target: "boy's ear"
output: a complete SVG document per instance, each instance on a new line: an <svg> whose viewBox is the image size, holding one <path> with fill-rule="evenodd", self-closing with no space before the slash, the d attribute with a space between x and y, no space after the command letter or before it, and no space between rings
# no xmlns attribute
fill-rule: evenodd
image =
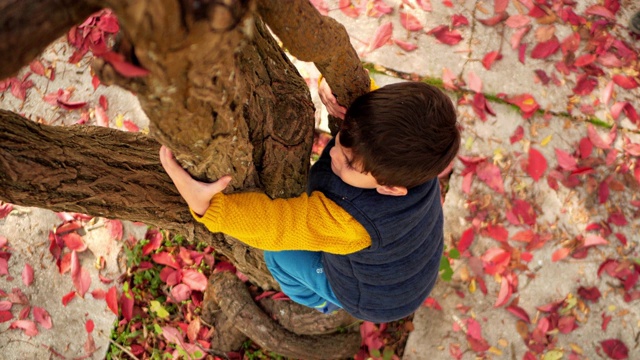
<svg viewBox="0 0 640 360"><path fill-rule="evenodd" d="M398 196L404 196L406 195L408 191L406 187L400 186L389 186L383 185L385 186L379 186L376 188L377 192L383 195Z"/></svg>

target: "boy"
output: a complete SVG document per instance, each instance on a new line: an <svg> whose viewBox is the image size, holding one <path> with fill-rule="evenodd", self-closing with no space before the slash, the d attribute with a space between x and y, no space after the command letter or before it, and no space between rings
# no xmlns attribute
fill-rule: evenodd
<svg viewBox="0 0 640 360"><path fill-rule="evenodd" d="M326 313L341 308L357 318L379 323L400 319L414 312L427 297L436 280L443 246L443 219L437 175L452 161L458 150L460 139L454 106L449 98L438 89L424 83L408 82L389 85L361 96L347 109L340 132L327 146L317 163L311 168L307 194L288 199L272 199L260 193L221 194L231 178L226 176L211 184L201 183L191 178L172 157L170 151L163 146L160 151L161 162L190 207L195 218L206 225L212 232L224 232L251 246L263 249L267 266L285 294L298 303L315 308Z"/></svg>

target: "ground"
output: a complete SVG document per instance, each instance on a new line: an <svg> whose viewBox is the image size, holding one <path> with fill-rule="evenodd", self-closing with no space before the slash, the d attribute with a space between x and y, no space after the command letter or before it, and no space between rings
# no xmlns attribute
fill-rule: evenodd
<svg viewBox="0 0 640 360"><path fill-rule="evenodd" d="M428 81L445 89L458 106L463 145L450 177L444 203L447 258L453 271L450 281L441 281L410 324L397 331L410 332L403 359L639 359L638 337L640 333L638 240L640 136L638 132L638 38L629 33L627 22L640 5L629 0L536 2L523 0L499 1L363 1L314 1L317 7L345 25L356 48L379 85L408 79ZM1 323L0 350L16 359L58 353L68 356L83 355L89 334L84 327L91 318L98 359L107 349L107 337L95 334L109 332L115 318L105 300L96 300L89 293L97 289L109 290L113 284L102 284L92 268L101 250L80 252L80 264L92 274L91 288L83 300L75 295L67 306L62 306L61 297L77 289L69 275L60 276L50 260L48 232L64 220L40 210L18 208L0 220L0 235L8 239L0 259L12 254L7 267L14 280L0 274L0 290L22 289L33 309L25 318L37 320L35 307L45 308L54 320L51 331L38 324L39 334L30 338L19 329L6 330L25 306L15 303L10 311L14 319ZM62 42L44 55L44 77L32 68L23 70L18 79L31 70L34 86L26 89L26 101L19 100L22 81L4 91L0 107L24 113L33 120L59 124L62 118L76 123L86 113L87 123L106 125L99 106L104 110L109 126L132 130L147 126L130 94L100 85L94 90L86 64L69 66ZM385 355L385 339L374 324L363 325L365 353ZM79 218L85 230L84 241L101 231L100 246L121 245L108 230L104 218L91 223ZM42 102L43 96L71 86L77 89L66 103L87 102L81 108L69 110ZM123 239L144 239L146 227L125 223ZM202 338L192 332L190 337L164 335L164 342L184 345ZM316 70L303 64L300 70L315 94ZM118 278L118 258L105 268L108 280ZM33 283L27 287L21 275L27 263L33 268ZM198 282L185 282L181 289L197 293ZM55 81L48 80L48 64L55 64ZM171 246L163 252L179 251L180 246ZM64 336L61 323L71 332ZM104 94L108 107L99 101ZM16 326L30 329L28 322ZM149 311L157 316L160 307Z"/></svg>

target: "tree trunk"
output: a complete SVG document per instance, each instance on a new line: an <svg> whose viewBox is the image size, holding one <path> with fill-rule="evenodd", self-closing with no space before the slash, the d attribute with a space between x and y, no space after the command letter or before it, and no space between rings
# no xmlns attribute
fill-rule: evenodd
<svg viewBox="0 0 640 360"><path fill-rule="evenodd" d="M113 9L120 21L122 35L115 49L129 61L150 71L149 75L141 78L122 78L109 64L96 60L95 70L105 84L115 84L135 92L151 122L151 137L92 127L58 128L34 124L14 114L0 111L0 121L4 130L0 137L0 199L18 204L145 222L177 231L210 243L231 261L256 284L266 289L277 288L262 259L262 252L220 234L211 234L191 219L186 206L159 164L157 157L159 142L170 147L178 160L195 178L212 181L226 174L233 175L232 191L259 189L272 197L292 197L302 192L306 183L313 128L313 106L305 83L256 15L254 1L126 0L95 1ZM348 41L344 28L330 19L323 17L305 0L283 2L259 1L259 12L297 57L315 62L333 87L341 102L347 104L368 89L368 79ZM14 43L19 54L41 49L40 42L31 45L29 38L46 39L48 35L32 29L16 33ZM296 338L279 331L281 337L267 343L276 351L285 351L292 356L305 356L305 349L286 343ZM51 28L67 29L73 16L62 16L67 12L53 7L45 7L53 13ZM228 304L220 304L228 319L250 318L265 320L256 307L251 307L253 315L241 315ZM248 328L245 322L238 321L237 327L253 336L266 337ZM20 9L38 11L30 1L23 1ZM344 340L356 348L359 344L357 337L345 336ZM77 3L77 15L91 6ZM7 36L7 29L1 28L0 39ZM32 59L21 56L22 66ZM325 357L343 356L324 352ZM332 49L332 44L330 39L339 39Z"/></svg>

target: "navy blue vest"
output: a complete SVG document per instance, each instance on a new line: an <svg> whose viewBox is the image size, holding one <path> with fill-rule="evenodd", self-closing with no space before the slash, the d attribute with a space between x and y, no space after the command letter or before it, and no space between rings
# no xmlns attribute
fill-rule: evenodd
<svg viewBox="0 0 640 360"><path fill-rule="evenodd" d="M379 323L400 319L416 311L429 294L438 276L440 259L443 251L443 217L438 179L434 179L409 190L407 195L398 197L378 194L376 190L356 188L345 183L331 171L329 151L334 144L333 139L327 146L318 162L311 169L307 192L319 191L343 208L364 226L371 238L371 246L355 253L347 255L323 254L325 272L332 289L343 308L353 316L360 319Z"/></svg>

